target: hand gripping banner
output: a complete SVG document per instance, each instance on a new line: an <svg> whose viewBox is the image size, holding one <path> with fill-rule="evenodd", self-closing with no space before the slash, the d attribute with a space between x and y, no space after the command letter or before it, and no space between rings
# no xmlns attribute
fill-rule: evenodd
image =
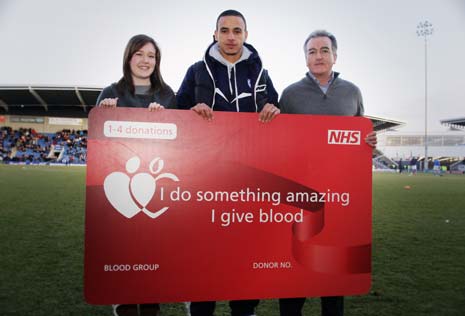
<svg viewBox="0 0 465 316"><path fill-rule="evenodd" d="M280 115L268 124L259 123L257 113L216 113L212 122L207 122L191 111L165 110L158 112L125 108L107 109L95 108L89 115L88 163L87 170L84 289L86 300L93 304L138 303L352 295L368 293L371 280L371 149L363 140L372 129L370 120L359 117L348 117L297 115Z"/></svg>

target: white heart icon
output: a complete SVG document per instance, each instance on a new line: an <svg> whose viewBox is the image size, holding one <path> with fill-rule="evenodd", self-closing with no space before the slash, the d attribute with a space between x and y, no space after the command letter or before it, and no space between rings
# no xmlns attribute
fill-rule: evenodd
<svg viewBox="0 0 465 316"><path fill-rule="evenodd" d="M134 216L141 211L139 207L133 200L130 194L129 187L130 182L130 178L125 174L121 172L113 172L106 177L104 181L104 191L107 198L113 207L126 217L130 218Z"/></svg>
<svg viewBox="0 0 465 316"><path fill-rule="evenodd" d="M155 193L157 187L156 182L160 179L166 178L176 182L179 181L176 175L169 173L165 173L159 174L155 179L150 173L141 173L135 174L131 179L127 174L120 172L113 172L106 177L104 181L104 191L107 198L113 207L119 212L127 218L131 218L141 211L150 217L154 219L161 215L168 210L168 207L164 207L154 213L146 208L152 199ZM126 161L126 171L130 174L136 173L140 166L140 158L135 156ZM150 162L149 168L152 174L157 174L164 168L164 161L157 157ZM156 164L156 170L154 168Z"/></svg>
<svg viewBox="0 0 465 316"><path fill-rule="evenodd" d="M134 175L131 181L130 187L132 194L138 203L144 208L145 208L152 198L155 192L156 188L156 184L154 178L150 174L146 173L141 173Z"/></svg>

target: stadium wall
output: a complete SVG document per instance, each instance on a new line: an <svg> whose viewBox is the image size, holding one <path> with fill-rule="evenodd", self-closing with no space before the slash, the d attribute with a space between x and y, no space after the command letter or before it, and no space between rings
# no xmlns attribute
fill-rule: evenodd
<svg viewBox="0 0 465 316"><path fill-rule="evenodd" d="M378 135L378 144L377 148L387 157L396 160L400 158L404 159L408 159L413 156L419 157L423 157L425 153L424 140L424 136L420 133L411 133L389 132ZM433 158L440 157L454 157L463 159L465 156L465 133L461 131L447 131L449 132L437 133L428 135L428 156Z"/></svg>
<svg viewBox="0 0 465 316"><path fill-rule="evenodd" d="M16 130L20 128L33 128L36 132L43 133L54 133L61 130L65 129L76 130L88 130L88 118L65 118L41 116L28 116L2 115L0 119L0 126L8 126Z"/></svg>

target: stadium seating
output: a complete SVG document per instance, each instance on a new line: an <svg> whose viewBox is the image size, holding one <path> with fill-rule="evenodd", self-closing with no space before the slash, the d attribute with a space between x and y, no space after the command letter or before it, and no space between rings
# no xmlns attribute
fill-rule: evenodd
<svg viewBox="0 0 465 316"><path fill-rule="evenodd" d="M87 130L62 130L55 133L38 133L33 129L20 128L19 130L14 130L9 127L0 127L0 160L4 163L37 164L48 164L52 163L65 164L85 164L87 153Z"/></svg>

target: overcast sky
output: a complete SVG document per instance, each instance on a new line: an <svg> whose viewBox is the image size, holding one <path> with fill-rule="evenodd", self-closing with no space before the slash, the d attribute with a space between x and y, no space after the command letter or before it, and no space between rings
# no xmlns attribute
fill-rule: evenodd
<svg viewBox="0 0 465 316"><path fill-rule="evenodd" d="M371 1L367 0L285 1L237 0L226 6L224 1L197 1L159 0L136 1L44 0L38 1L0 0L0 85L47 85L104 87L122 77L122 54L129 37L142 32L155 38L162 50L161 70L165 80L174 90L178 89L188 67L202 58L206 48L211 42L217 15L225 9L237 9L246 16L249 34L248 41L257 49L279 93L288 85L302 78L307 70L302 47L304 39L314 29L327 29L335 34L339 43L338 58L334 69L341 73L341 77L357 84L363 92L366 114L403 121L408 124L401 131L424 132L424 40L417 37L416 29L419 22L427 20L434 25L434 34L428 41L428 123L430 131L444 131L438 120L465 116L465 0L409 0Z"/></svg>

